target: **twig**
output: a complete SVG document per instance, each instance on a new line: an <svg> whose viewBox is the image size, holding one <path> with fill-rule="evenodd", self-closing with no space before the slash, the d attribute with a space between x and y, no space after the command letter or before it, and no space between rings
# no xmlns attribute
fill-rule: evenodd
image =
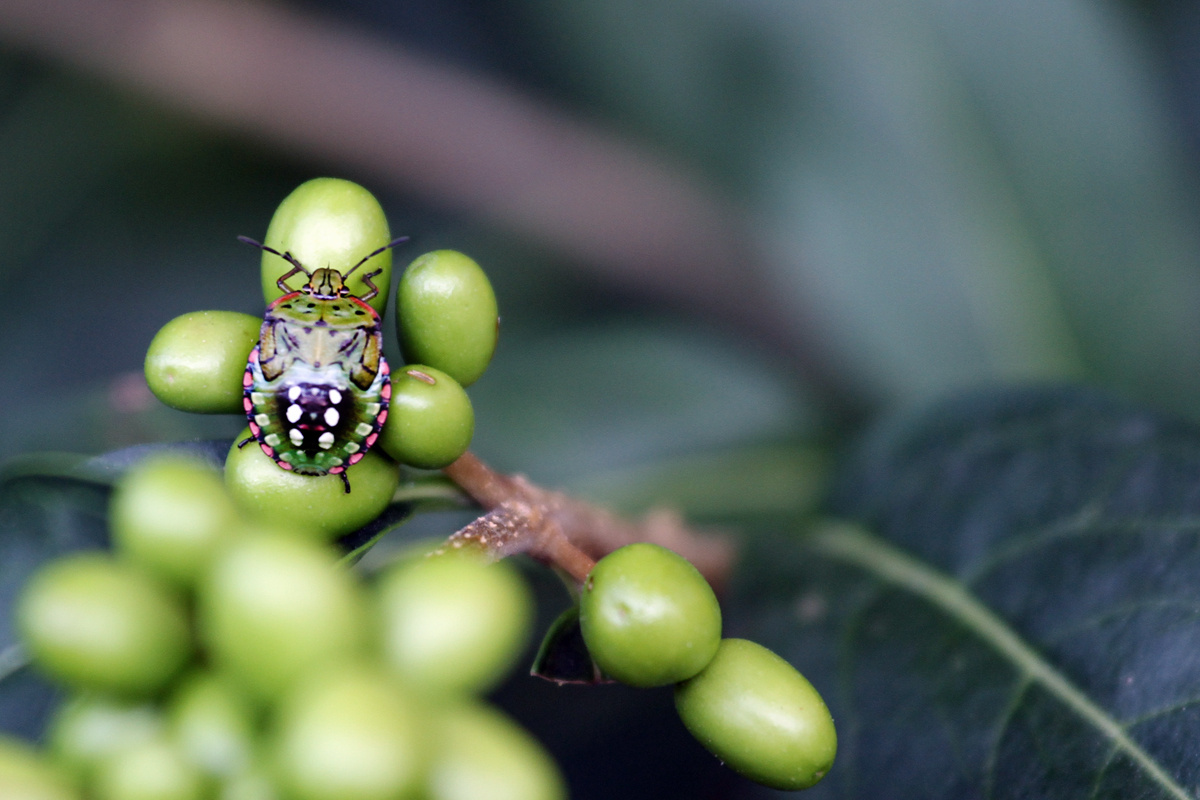
<svg viewBox="0 0 1200 800"><path fill-rule="evenodd" d="M452 536L448 543L450 547L480 546L497 558L521 552L557 566L582 583L596 560L626 544L643 541L664 545L688 559L715 587L724 584L733 560L733 547L725 537L700 534L688 528L677 514L660 510L650 512L638 521L625 520L605 510L566 495L538 487L522 477L497 473L469 452L444 469L445 473L488 512Z"/></svg>

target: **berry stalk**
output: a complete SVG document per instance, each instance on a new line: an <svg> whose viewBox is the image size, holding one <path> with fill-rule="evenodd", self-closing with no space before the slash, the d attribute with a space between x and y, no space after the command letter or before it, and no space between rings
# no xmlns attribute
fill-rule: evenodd
<svg viewBox="0 0 1200 800"><path fill-rule="evenodd" d="M582 583L597 560L620 547L637 542L649 542L669 548L690 561L714 587L723 585L734 562L734 545L725 537L690 529L678 514L664 509L653 509L638 520L627 520L590 503L535 485L522 476L498 473L468 451L442 471L487 512L451 536L446 547L457 548L470 545L482 548L498 559L521 552L560 568Z"/></svg>

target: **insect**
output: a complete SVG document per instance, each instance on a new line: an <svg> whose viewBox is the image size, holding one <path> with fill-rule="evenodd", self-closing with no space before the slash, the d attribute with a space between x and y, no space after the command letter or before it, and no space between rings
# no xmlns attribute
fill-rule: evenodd
<svg viewBox="0 0 1200 800"><path fill-rule="evenodd" d="M382 353L381 317L367 302L380 291L370 280L383 270L366 273L361 279L369 290L361 296L352 295L345 284L350 275L372 258L408 239L403 236L365 256L344 274L330 267L309 270L288 252L280 252L246 236L238 239L282 258L293 267L275 282L283 294L266 308L258 343L250 353L243 379L243 403L252 436L239 443L239 448L254 440L279 467L303 475L339 474L348 494L351 489L345 469L361 460L377 439L387 417L391 393L390 370ZM299 272L308 277L307 283L297 291L286 283Z"/></svg>

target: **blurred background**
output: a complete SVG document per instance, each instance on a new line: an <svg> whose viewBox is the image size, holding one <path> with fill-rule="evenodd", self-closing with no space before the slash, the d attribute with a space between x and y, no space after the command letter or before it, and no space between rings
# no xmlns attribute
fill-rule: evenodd
<svg viewBox="0 0 1200 800"><path fill-rule="evenodd" d="M629 498L655 464L699 465L681 489L700 504L751 458L756 478L725 492L751 510L794 511L811 495L796 482L816 444L836 444L877 413L980 385L1023 382L1086 382L1191 418L1200 418L1200 209L1200 9L1189 3L1064 0L742 0L563 2L548 0L240 0L2 0L0 11L0 265L8 312L0 316L0 459L35 450L98 452L140 442L235 435L242 421L167 411L145 390L140 364L153 333L176 314L205 308L261 312L257 254L234 237L262 237L274 206L298 183L321 174L357 180L381 198L395 233L412 237L397 266L432 248L455 248L476 257L493 279L504 321L494 366L471 391L477 414L476 452L496 465L559 486ZM666 776L630 744L645 796L671 796L689 773L694 797L727 791L697 746ZM611 797L629 789L597 767L568 767L577 796ZM609 696L584 700L595 737L576 746L590 752L616 717ZM563 719L530 723L543 737ZM679 724L658 716L668 739Z"/></svg>

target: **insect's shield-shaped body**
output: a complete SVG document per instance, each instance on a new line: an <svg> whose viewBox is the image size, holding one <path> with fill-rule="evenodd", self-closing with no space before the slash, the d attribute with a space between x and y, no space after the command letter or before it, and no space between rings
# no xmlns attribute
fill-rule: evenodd
<svg viewBox="0 0 1200 800"><path fill-rule="evenodd" d="M345 469L359 461L376 441L386 419L391 395L389 368L382 353L381 319L365 300L374 295L374 289L362 298L351 295L344 285L344 276L335 269L321 268L309 271L285 253L281 255L296 267L278 281L288 292L267 306L257 346L251 351L243 379L245 408L251 433L264 452L282 468L303 475L339 474L350 491ZM298 291L285 286L289 276L302 271L309 275L309 282ZM247 239L264 250L274 251ZM363 263L382 249L358 262Z"/></svg>

